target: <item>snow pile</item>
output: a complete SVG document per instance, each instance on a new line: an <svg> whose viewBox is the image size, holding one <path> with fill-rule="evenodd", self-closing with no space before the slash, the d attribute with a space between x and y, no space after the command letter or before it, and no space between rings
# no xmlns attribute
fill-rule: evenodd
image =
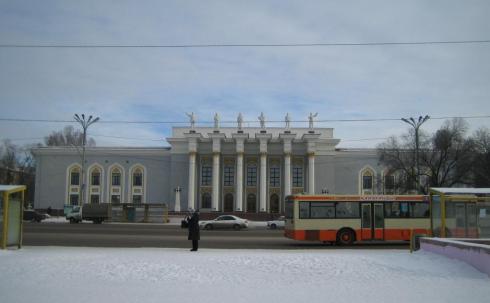
<svg viewBox="0 0 490 303"><path fill-rule="evenodd" d="M165 302L260 302L398 302L487 302L490 295L490 279L467 264L426 252L412 254L398 250L323 250L308 251L246 250L201 250L196 253L181 249L77 248L28 247L18 251L0 251L0 297L2 302Z"/></svg>

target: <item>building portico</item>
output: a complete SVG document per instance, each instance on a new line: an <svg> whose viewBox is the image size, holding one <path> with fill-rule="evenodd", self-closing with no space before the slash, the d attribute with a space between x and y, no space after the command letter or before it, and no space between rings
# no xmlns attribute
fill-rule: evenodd
<svg viewBox="0 0 490 303"><path fill-rule="evenodd" d="M329 128L266 128L219 128L203 127L197 128L175 127L172 136L166 140L172 145L171 150L175 152L187 153L189 158L189 174L187 184L178 185L188 192L188 205L175 205L175 209L184 209L188 208L199 209L204 212L230 212L275 213L284 211L283 198L292 193L315 193L315 156L320 155L327 155L335 151L335 147L341 140L333 138L333 129Z"/></svg>

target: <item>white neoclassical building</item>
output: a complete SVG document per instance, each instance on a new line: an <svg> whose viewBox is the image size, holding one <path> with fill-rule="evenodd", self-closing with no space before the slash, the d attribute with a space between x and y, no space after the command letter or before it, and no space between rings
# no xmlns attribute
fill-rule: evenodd
<svg viewBox="0 0 490 303"><path fill-rule="evenodd" d="M336 148L341 139L335 137L333 128L314 128L311 115L309 128L290 128L287 119L285 128L267 127L261 120L261 127L243 127L239 117L237 127L219 127L217 115L214 127L195 127L195 118L190 115L191 123L190 127L174 127L169 138L170 147L149 148L145 147L100 147L87 149L84 182L81 181L81 160L76 148L55 147L37 148L33 150L37 163L36 188L34 204L36 208L50 208L61 209L65 204L94 203L167 203L174 211L183 211L189 208L212 212L278 213L284 212L284 199L287 195L296 193L365 194L395 194L394 176L385 175L383 168L379 166L376 151L372 149L342 149ZM84 201L80 201L83 182L85 184Z"/></svg>

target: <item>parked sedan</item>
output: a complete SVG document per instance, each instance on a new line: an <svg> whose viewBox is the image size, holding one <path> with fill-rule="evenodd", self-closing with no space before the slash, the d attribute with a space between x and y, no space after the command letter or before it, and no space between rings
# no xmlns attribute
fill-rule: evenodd
<svg viewBox="0 0 490 303"><path fill-rule="evenodd" d="M283 216L281 216L275 220L269 221L267 223L267 227L271 229L273 229L284 228L285 224L285 217Z"/></svg>
<svg viewBox="0 0 490 303"><path fill-rule="evenodd" d="M27 221L36 222L40 222L45 219L49 217L49 215L40 213L33 209L25 209L23 212L23 220Z"/></svg>
<svg viewBox="0 0 490 303"><path fill-rule="evenodd" d="M243 219L232 215L223 215L218 217L213 220L204 221L200 221L199 224L200 228L203 228L208 230L217 229L230 229L239 230L243 228L248 228L248 220Z"/></svg>

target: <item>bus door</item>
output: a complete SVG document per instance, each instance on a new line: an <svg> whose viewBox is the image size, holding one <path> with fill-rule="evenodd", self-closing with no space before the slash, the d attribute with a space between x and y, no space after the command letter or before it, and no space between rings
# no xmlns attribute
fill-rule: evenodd
<svg viewBox="0 0 490 303"><path fill-rule="evenodd" d="M362 216L361 221L361 234L362 240L384 240L384 209L382 203L361 203L361 212Z"/></svg>

